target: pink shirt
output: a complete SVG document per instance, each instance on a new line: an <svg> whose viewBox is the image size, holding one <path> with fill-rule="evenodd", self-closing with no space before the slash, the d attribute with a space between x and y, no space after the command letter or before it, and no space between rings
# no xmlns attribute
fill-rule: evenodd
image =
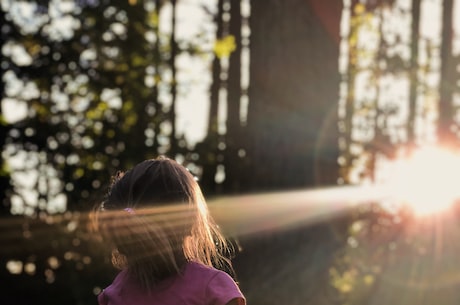
<svg viewBox="0 0 460 305"><path fill-rule="evenodd" d="M128 273L124 270L120 272L114 280L112 284L102 291L98 296L98 301L100 305L224 305L234 299L238 299L238 304L244 305L245 301L244 297L237 285L227 273L195 262L189 262L185 267L183 274L175 276L169 279L163 281L148 293L141 290L130 277Z"/></svg>

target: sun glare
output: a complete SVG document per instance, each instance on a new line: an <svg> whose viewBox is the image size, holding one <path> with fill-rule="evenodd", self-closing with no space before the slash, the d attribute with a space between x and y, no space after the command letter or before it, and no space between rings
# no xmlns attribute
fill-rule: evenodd
<svg viewBox="0 0 460 305"><path fill-rule="evenodd" d="M442 149L434 147L428 147L415 151L410 158L397 160L392 164L391 173L388 178L389 195L400 204L407 206L416 214L420 216L440 213L447 210L453 204L455 200L460 198L460 155L446 149Z"/></svg>

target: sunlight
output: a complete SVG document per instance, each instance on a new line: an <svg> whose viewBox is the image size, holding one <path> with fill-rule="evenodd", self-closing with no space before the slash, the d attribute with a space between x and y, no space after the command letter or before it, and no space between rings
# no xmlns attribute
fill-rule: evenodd
<svg viewBox="0 0 460 305"><path fill-rule="evenodd" d="M459 185L460 177L460 155L448 150L435 147L426 147L414 152L410 158L402 159L395 161L391 166L390 174L388 178L389 195L403 204L407 206L417 215L422 216L444 212L453 204L456 199L460 198L460 189Z"/></svg>
<svg viewBox="0 0 460 305"><path fill-rule="evenodd" d="M328 187L313 189L298 190L220 197L209 201L209 209L215 219L229 235L249 235L263 232L288 229L299 226L306 226L329 220L348 212L351 208L382 200L382 193L375 186L350 186Z"/></svg>

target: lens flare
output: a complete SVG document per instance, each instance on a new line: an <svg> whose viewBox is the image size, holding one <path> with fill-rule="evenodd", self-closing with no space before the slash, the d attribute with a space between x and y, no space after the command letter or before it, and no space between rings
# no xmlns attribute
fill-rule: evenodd
<svg viewBox="0 0 460 305"><path fill-rule="evenodd" d="M388 195L401 204L410 208L416 215L425 216L440 213L449 209L453 205L454 201L460 198L460 156L452 151L436 147L426 147L416 151L408 158L400 159L393 162L390 166L387 188Z"/></svg>

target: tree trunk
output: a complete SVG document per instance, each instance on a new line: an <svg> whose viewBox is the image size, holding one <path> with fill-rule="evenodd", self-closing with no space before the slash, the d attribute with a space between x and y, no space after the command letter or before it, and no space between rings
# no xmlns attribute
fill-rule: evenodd
<svg viewBox="0 0 460 305"><path fill-rule="evenodd" d="M455 67L453 64L452 48L453 28L453 0L443 0L442 27L442 35L441 56L442 60L441 64L440 97L439 114L438 135L440 143L450 146L455 144L457 137L452 132L451 128L453 124L453 111L452 98L455 85Z"/></svg>
<svg viewBox="0 0 460 305"><path fill-rule="evenodd" d="M207 135L203 142L196 145L196 150L199 154L203 165L203 172L201 178L201 186L206 194L216 194L216 186L215 179L217 163L217 156L218 152L217 148L218 140L218 115L219 93L222 86L222 82L220 76L222 70L221 65L220 58L215 55L212 66L212 83L210 91L210 107L209 111ZM216 39L220 39L223 37L224 27L224 22L222 17L224 12L224 0L218 0L218 9L215 21L217 26L216 35Z"/></svg>
<svg viewBox="0 0 460 305"><path fill-rule="evenodd" d="M170 40L170 44L171 50L169 62L170 67L172 76L172 82L170 86L171 101L171 106L169 114L169 119L171 120L171 124L172 128L170 138L170 150L172 155L175 155L177 152L176 125L175 112L176 97L177 93L176 70L175 62L178 50L175 33L176 31L176 0L171 0L172 10L172 16L171 20L172 26L172 30Z"/></svg>
<svg viewBox="0 0 460 305"><path fill-rule="evenodd" d="M410 82L409 105L409 118L407 126L408 136L408 142L409 146L414 145L416 141L414 128L415 128L416 101L417 97L417 89L419 84L417 75L418 69L418 57L419 51L418 47L419 41L420 15L420 0L412 0L412 18L411 33L412 31L411 40L412 38L411 45L410 74Z"/></svg>
<svg viewBox="0 0 460 305"><path fill-rule="evenodd" d="M228 192L237 192L240 188L239 173L241 169L242 161L238 155L238 151L241 145L240 141L241 137L240 107L241 91L241 31L242 21L240 1L235 1L231 3L230 14L231 16L229 28L230 34L234 36L236 45L236 50L230 55L230 59L228 75L228 83L227 88L228 92L226 132L226 147L224 160L226 177L224 183L224 189Z"/></svg>
<svg viewBox="0 0 460 305"><path fill-rule="evenodd" d="M0 159L0 216L10 215L10 198L11 189L10 174L7 170L6 160L3 158L4 154L2 153ZM4 25L6 30L6 25L11 25L8 27L11 31L0 31L0 46L3 47L10 37L13 38L19 34L18 32L11 33L15 28L6 20L4 11L0 9L0 24ZM2 107L0 107L0 147L2 152L5 150L5 146L11 126L4 120L4 116L2 112ZM5 56L2 60L3 62L0 68L0 77L3 77L5 73L11 67L11 63ZM2 94L2 98L0 98L0 104L5 96L5 82L1 81L0 84L0 91Z"/></svg>
<svg viewBox="0 0 460 305"><path fill-rule="evenodd" d="M256 0L251 2L251 48L248 123L247 127L249 167L242 184L250 190L307 187L317 184L314 171L315 164L332 162L335 168L337 152L336 137L324 133L328 115L336 111L339 84L338 63L339 46L337 40L339 29L337 21L336 35L331 33L325 25L331 25L330 20L340 20L342 3L338 1L301 0L289 1L264 1ZM335 127L327 131L335 133Z"/></svg>
<svg viewBox="0 0 460 305"><path fill-rule="evenodd" d="M338 153L335 118L339 84L338 62L339 48L337 41L342 1L306 0L252 0L251 5L250 69L249 102L247 125L244 135L247 146L247 156L249 164L240 175L242 190L252 192L311 187L318 183L314 171L315 167L322 171L327 171L325 165L332 159L331 168L335 167ZM311 304L335 304L330 300L336 296L330 285L329 269L335 257L337 248L342 246L344 239L338 239L329 222L323 222L314 226L298 227L288 230L259 232L256 236L242 236L240 241L243 251L236 258L235 267L249 304L288 304L292 305ZM337 28L329 27L331 19ZM267 204L283 204L283 202L267 202ZM329 31L335 28L335 34Z"/></svg>

